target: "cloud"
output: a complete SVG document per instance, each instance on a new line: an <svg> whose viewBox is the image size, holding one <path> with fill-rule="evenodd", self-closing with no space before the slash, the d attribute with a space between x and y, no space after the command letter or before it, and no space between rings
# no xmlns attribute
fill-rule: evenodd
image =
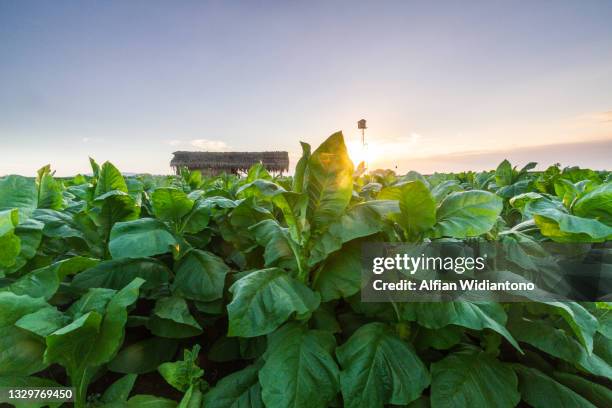
<svg viewBox="0 0 612 408"><path fill-rule="evenodd" d="M190 144L194 147L204 150L224 151L230 148L226 143L222 141L203 139L194 139L196 140L191 140Z"/></svg>
<svg viewBox="0 0 612 408"><path fill-rule="evenodd" d="M185 140L173 139L166 142L169 146L177 147L210 151L226 151L232 149L229 145L224 142L219 140L199 139Z"/></svg>
<svg viewBox="0 0 612 408"><path fill-rule="evenodd" d="M81 139L83 143L99 143L104 142L104 140L103 138L95 137L84 137Z"/></svg>

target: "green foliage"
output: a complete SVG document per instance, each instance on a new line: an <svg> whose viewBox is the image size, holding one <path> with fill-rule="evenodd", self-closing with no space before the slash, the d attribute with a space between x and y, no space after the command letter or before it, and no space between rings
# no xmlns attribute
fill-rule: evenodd
<svg viewBox="0 0 612 408"><path fill-rule="evenodd" d="M410 407L483 406L612 406L612 307L610 303L538 302L527 298L523 303L468 302L410 303L361 303L361 246L368 242L499 242L505 252L509 277L516 268L533 271L547 264L540 245L550 242L578 243L584 248L606 255L612 235L611 173L554 165L543 171L534 171L535 162L518 169L505 159L494 171L423 175L413 171L401 176L388 169L366 172L365 166L354 167L347 153L342 132L335 133L314 150L305 142L293 177L274 177L259 163L243 178L232 175L210 177L182 168L177 176L125 176L108 161L100 166L91 158L92 175L59 180L47 164L34 177L8 176L0 178L0 386L75 386L77 407L361 407L406 406ZM603 265L602 276L609 272L609 264ZM553 279L555 270L543 277Z"/></svg>

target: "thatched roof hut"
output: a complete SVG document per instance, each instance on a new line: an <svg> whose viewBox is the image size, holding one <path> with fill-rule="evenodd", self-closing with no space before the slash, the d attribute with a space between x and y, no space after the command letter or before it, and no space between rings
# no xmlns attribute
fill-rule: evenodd
<svg viewBox="0 0 612 408"><path fill-rule="evenodd" d="M178 151L173 153L174 157L171 161L171 166L178 172L181 167L186 167L191 170L199 170L204 174L234 173L247 172L250 167L257 163L262 163L267 170L273 173L281 174L289 169L289 159L288 152L282 151L252 152L200 152Z"/></svg>

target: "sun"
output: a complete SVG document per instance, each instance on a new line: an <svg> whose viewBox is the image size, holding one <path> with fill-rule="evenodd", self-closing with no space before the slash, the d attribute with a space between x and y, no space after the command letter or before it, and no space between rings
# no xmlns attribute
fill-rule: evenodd
<svg viewBox="0 0 612 408"><path fill-rule="evenodd" d="M348 153L355 166L359 165L362 161L365 162L367 167L371 168L372 164L377 162L380 156L380 152L378 152L375 146L366 145L362 145L360 141L349 141L347 144Z"/></svg>

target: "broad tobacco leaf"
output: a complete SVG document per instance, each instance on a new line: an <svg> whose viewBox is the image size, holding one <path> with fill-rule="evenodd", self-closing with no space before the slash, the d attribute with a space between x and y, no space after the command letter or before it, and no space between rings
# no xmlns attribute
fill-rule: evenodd
<svg viewBox="0 0 612 408"><path fill-rule="evenodd" d="M258 374L261 368L262 362L259 362L222 378L209 392L204 395L203 404L206 408L236 408L240 407L249 408L265 408L261 396L261 386L258 378Z"/></svg>
<svg viewBox="0 0 612 408"><path fill-rule="evenodd" d="M573 206L573 212L576 216L596 219L609 226L612 226L612 183L606 183L592 190L577 200Z"/></svg>
<svg viewBox="0 0 612 408"><path fill-rule="evenodd" d="M105 162L99 171L98 178L94 194L97 197L101 196L111 191L115 190L128 193L128 189L125 180L119 170L114 165L109 162Z"/></svg>
<svg viewBox="0 0 612 408"><path fill-rule="evenodd" d="M16 175L13 175L0 178L0 211L7 210L17 209L23 218L27 218L37 207L37 188L34 179Z"/></svg>
<svg viewBox="0 0 612 408"><path fill-rule="evenodd" d="M324 263L316 270L313 280L312 286L321 296L322 302L327 302L331 300L350 297L358 292L361 287L361 250L362 242L358 239L345 245L338 251L328 256Z"/></svg>
<svg viewBox="0 0 612 408"><path fill-rule="evenodd" d="M424 364L419 358L410 344L397 337L390 327L382 323L370 323L360 327L349 339L346 343L336 349L336 354L342 370L340 374L341 389L346 407L381 407L386 404L403 405L415 400L420 396L423 390L429 386L430 376Z"/></svg>
<svg viewBox="0 0 612 408"><path fill-rule="evenodd" d="M58 210L63 207L62 185L52 177L50 166L47 165L38 170L36 181L38 188L38 194L37 207Z"/></svg>
<svg viewBox="0 0 612 408"><path fill-rule="evenodd" d="M110 253L114 259L123 258L136 258L152 256L165 253L170 252L172 247L178 245L176 238L170 233L163 222L150 218L143 218L137 220L125 222L119 222L114 225L110 235L109 248Z"/></svg>
<svg viewBox="0 0 612 408"><path fill-rule="evenodd" d="M8 210L0 211L0 267L10 267L14 265L21 250L21 242L19 237L15 233L15 228L19 221L19 216L17 208L12 210Z"/></svg>
<svg viewBox="0 0 612 408"><path fill-rule="evenodd" d="M548 322L540 320L535 321L523 319L519 319L510 321L510 329L512 333L517 340L528 344L544 352L578 366L592 374L608 378L612 378L612 367L603 359L595 353L591 354L575 339L562 330L554 327Z"/></svg>
<svg viewBox="0 0 612 408"><path fill-rule="evenodd" d="M607 225L595 219L581 217L569 214L561 210L553 208L544 208L535 210L534 218L543 235L557 242L577 243L580 242L602 242L612 239L612 226Z"/></svg>
<svg viewBox="0 0 612 408"><path fill-rule="evenodd" d="M512 184L513 178L513 170L511 165L508 160L503 160L498 166L495 172L495 182L498 187L508 186L508 185Z"/></svg>
<svg viewBox="0 0 612 408"><path fill-rule="evenodd" d="M174 338L184 338L196 336L202 333L202 328L190 313L187 303L183 298L174 296L158 299L146 327L154 334L161 337Z"/></svg>
<svg viewBox="0 0 612 408"><path fill-rule="evenodd" d="M432 364L431 404L433 408L452 407L465 408L489 406L493 404L501 408L511 408L517 405L520 399L517 387L518 383L516 375L510 366L497 360L484 352L468 349L448 355L443 359Z"/></svg>
<svg viewBox="0 0 612 408"><path fill-rule="evenodd" d="M302 283L292 277L284 270L277 268L269 268L252 272L235 282L229 289L233 296L232 301L227 307L229 321L228 336L253 337L267 334L273 331L288 319L294 312L297 318L306 316L318 308L320 301L320 296Z"/></svg>
<svg viewBox="0 0 612 408"><path fill-rule="evenodd" d="M554 372L553 376L556 381L564 385L588 400L596 406L601 407L612 406L612 392L609 388L576 375L562 372Z"/></svg>
<svg viewBox="0 0 612 408"><path fill-rule="evenodd" d="M224 260L209 252L195 249L189 251L178 263L176 267L176 276L172 287L175 294L193 300L208 302L222 298L225 282L225 278L230 269L223 261Z"/></svg>
<svg viewBox="0 0 612 408"><path fill-rule="evenodd" d="M107 242L112 228L116 223L138 219L140 209L132 197L126 193L118 190L112 190L96 198L93 202L93 207L88 213L91 219L99 229L99 234L105 244Z"/></svg>
<svg viewBox="0 0 612 408"><path fill-rule="evenodd" d="M308 143L300 142L302 149L302 155L297 164L295 170L292 189L294 192L301 193L304 189L305 180L307 179L308 165L309 160L311 155L311 147Z"/></svg>
<svg viewBox="0 0 612 408"><path fill-rule="evenodd" d="M168 221L176 223L180 223L183 217L187 215L192 209L194 205L194 201L188 198L186 193L180 190L173 188L158 188L152 194L151 199L153 206L153 214L159 219L163 221Z"/></svg>
<svg viewBox="0 0 612 408"><path fill-rule="evenodd" d="M42 237L42 231L44 226L42 223L30 218L15 226L14 235L20 240L19 244L20 248L19 253L15 258L15 260L11 266L7 267L2 267L2 261L0 261L0 276L5 275L9 275L18 271L31 259L35 256L38 249L41 243ZM4 256L11 252L0 249L0 253L4 253ZM0 236L0 242L2 239Z"/></svg>
<svg viewBox="0 0 612 408"><path fill-rule="evenodd" d="M557 407L574 407L595 408L595 406L579 394L538 370L534 368L527 367L516 363L513 367L519 378L519 387L522 399L534 408Z"/></svg>
<svg viewBox="0 0 612 408"><path fill-rule="evenodd" d="M14 325L18 320L25 316L43 309L50 307L42 298L35 298L25 295L19 295L9 292L1 292L0 298L0 376L27 376L43 369L48 365L43 362L43 354L45 350L44 341L37 335Z"/></svg>
<svg viewBox="0 0 612 408"><path fill-rule="evenodd" d="M506 314L503 308L500 304L492 302L476 302L462 301L460 302L420 303L407 303L403 304L401 309L402 317L409 321L416 321L421 325L430 329L438 329L446 326L452 324L476 330L490 329L500 334L510 342L516 349L520 351L520 347L514 338L506 328L505 325L507 318Z"/></svg>
<svg viewBox="0 0 612 408"><path fill-rule="evenodd" d="M34 297L42 297L48 300L56 293L59 288L61 282L69 275L73 275L96 265L100 262L96 259L77 256L63 260L33 271L23 276L6 288L16 294L25 294Z"/></svg>
<svg viewBox="0 0 612 408"><path fill-rule="evenodd" d="M58 310L54 307L47 307L21 317L15 324L15 326L31 332L43 338L68 324L70 321L69 317Z"/></svg>
<svg viewBox="0 0 612 408"><path fill-rule="evenodd" d="M444 237L463 238L477 236L488 232L494 225L503 207L503 202L501 198L490 192L475 190L470 191L450 193L442 202L437 210L437 221L434 227L434 237Z"/></svg>
<svg viewBox="0 0 612 408"><path fill-rule="evenodd" d="M593 338L599 326L597 319L583 307L579 304L575 302L544 302L543 304L550 310L563 317L578 339L586 349L589 354L593 351ZM536 308L539 306L531 304L530 307Z"/></svg>
<svg viewBox="0 0 612 408"><path fill-rule="evenodd" d="M311 225L314 231L321 231L343 213L351 198L353 186L353 164L350 159L341 132L337 132L329 137L325 142L321 144L309 158L308 165L307 192L309 199L307 215Z"/></svg>
<svg viewBox="0 0 612 408"><path fill-rule="evenodd" d="M326 232L317 238L310 252L310 256L307 263L312 266L323 260L330 254L340 249L344 243L351 241L355 239L372 235L377 233L383 230L385 218L391 214L399 212L399 206L397 201L389 200L374 200L357 204L349 209L337 220L330 225Z"/></svg>
<svg viewBox="0 0 612 408"><path fill-rule="evenodd" d="M302 195L288 191L278 184L270 180L256 179L244 185L238 189L237 194L244 197L253 197L270 202L277 206L282 212L286 223L291 231L293 238L298 242L301 228L298 221L297 216L298 209L292 206L293 203L297 203Z"/></svg>
<svg viewBox="0 0 612 408"><path fill-rule="evenodd" d="M141 278L146 281L141 288L141 292L145 293L150 292L169 282L171 273L170 269L162 262L152 258L120 258L122 259L104 261L97 264L76 275L71 282L71 287L78 289L103 288L118 290L122 289L136 278Z"/></svg>
<svg viewBox="0 0 612 408"><path fill-rule="evenodd" d="M262 398L266 406L270 408L301 407L326 408L339 391L339 371L333 357L333 353L336 346L335 338L331 333L318 330L309 330L304 326L297 323L290 323L268 336L268 350L264 356L265 363L259 374L262 391Z"/></svg>
<svg viewBox="0 0 612 408"><path fill-rule="evenodd" d="M407 233L409 237L417 237L429 230L433 227L436 221L436 205L435 200L428 187L421 180L414 180L398 186L387 187L381 191L377 198L381 200L398 200L399 204L400 213L392 217Z"/></svg>
<svg viewBox="0 0 612 408"><path fill-rule="evenodd" d="M292 239L288 228L284 228L275 220L268 219L260 222L248 228L253 234L257 243L265 248L264 253L264 266L269 267L277 266L297 271L299 262L300 250Z"/></svg>
<svg viewBox="0 0 612 408"><path fill-rule="evenodd" d="M89 311L68 325L47 336L46 341L47 346L44 358L46 363L57 363L65 367L73 385L76 389L76 404L84 404L88 384L102 365L109 362L115 355L123 342L124 334L124 327L127 320L127 307L131 305L138 299L139 289L145 281L137 277L133 282L111 297L103 314L96 311Z"/></svg>

